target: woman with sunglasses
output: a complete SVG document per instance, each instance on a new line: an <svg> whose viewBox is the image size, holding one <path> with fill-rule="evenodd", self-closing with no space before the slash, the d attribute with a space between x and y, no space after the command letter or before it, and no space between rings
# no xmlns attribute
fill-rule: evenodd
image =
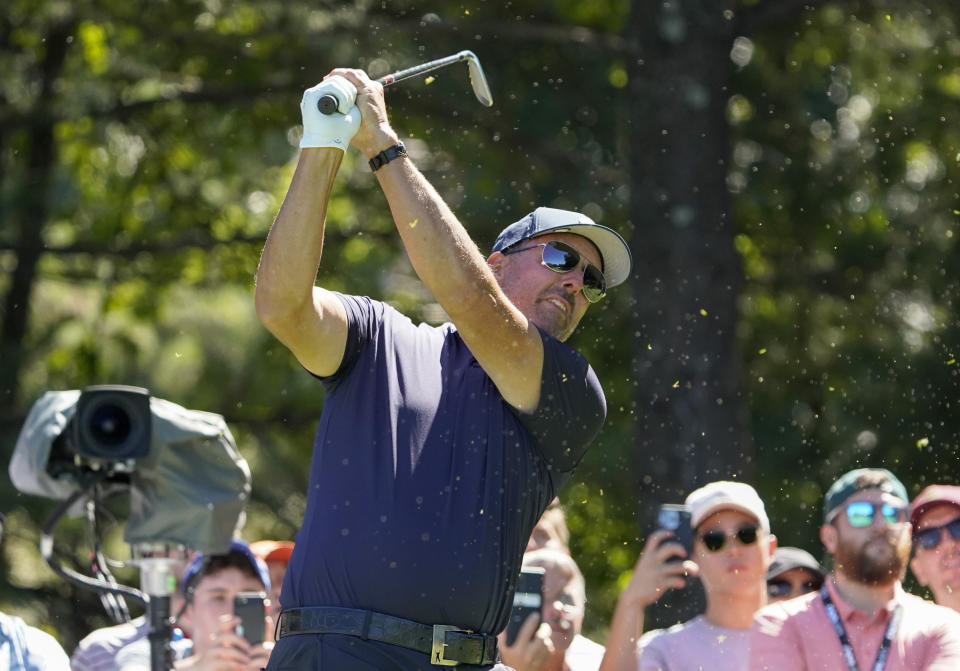
<svg viewBox="0 0 960 671"><path fill-rule="evenodd" d="M769 603L794 598L820 589L824 581L824 572L818 561L808 552L800 548L785 546L781 546L776 549L767 574L767 590Z"/></svg>
<svg viewBox="0 0 960 671"><path fill-rule="evenodd" d="M960 612L960 487L951 485L929 485L911 503L911 521L913 532L914 556L910 563L911 570L921 585L929 588L936 603Z"/></svg>
<svg viewBox="0 0 960 671"><path fill-rule="evenodd" d="M833 560L834 568L819 591L770 605L757 612L750 638L750 671L881 671L955 671L960 668L960 614L905 593L901 585L910 551L910 527L907 514L907 495L905 487L889 470L862 468L843 475L828 490L824 500L824 522L820 530L820 538Z"/></svg>
<svg viewBox="0 0 960 671"><path fill-rule="evenodd" d="M695 490L687 498L693 532L693 551L688 561L681 563L675 560L686 556L684 549L670 540L669 532L659 531L651 535L635 568L634 573L615 610L601 671L743 671L748 661L749 630L754 613L766 603L766 572L776 544L763 503L754 489L745 483L717 481ZM683 587L684 572L699 575L705 592L707 605L705 613L669 629L649 631L641 636L644 608L657 600L666 589Z"/></svg>

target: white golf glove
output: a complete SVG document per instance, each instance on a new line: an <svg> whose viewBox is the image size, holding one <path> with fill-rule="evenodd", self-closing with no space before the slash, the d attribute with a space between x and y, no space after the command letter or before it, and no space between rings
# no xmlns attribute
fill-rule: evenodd
<svg viewBox="0 0 960 671"><path fill-rule="evenodd" d="M335 75L304 91L301 103L304 133L299 146L303 148L312 147L334 147L346 151L350 141L361 125L360 111L355 103L357 93L354 85L342 76ZM318 101L326 95L334 96L338 104L336 111L328 115L320 112L317 105Z"/></svg>

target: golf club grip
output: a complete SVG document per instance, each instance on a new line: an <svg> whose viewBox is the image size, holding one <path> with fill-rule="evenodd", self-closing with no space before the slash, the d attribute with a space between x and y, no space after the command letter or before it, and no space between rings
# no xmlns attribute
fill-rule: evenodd
<svg viewBox="0 0 960 671"><path fill-rule="evenodd" d="M408 78L446 66L464 59L465 51L460 53L418 65L385 75L376 80L385 87ZM328 93L318 99L317 107L320 112L326 115L334 114L339 109L339 99L332 93Z"/></svg>
<svg viewBox="0 0 960 671"><path fill-rule="evenodd" d="M318 110L325 115L329 115L335 113L338 109L339 105L339 101L335 95L328 93L318 99L317 104Z"/></svg>

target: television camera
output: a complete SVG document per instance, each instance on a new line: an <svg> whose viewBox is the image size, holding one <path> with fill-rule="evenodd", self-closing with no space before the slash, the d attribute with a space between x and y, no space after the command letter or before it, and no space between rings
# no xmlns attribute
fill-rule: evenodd
<svg viewBox="0 0 960 671"><path fill-rule="evenodd" d="M47 391L33 404L19 435L9 467L10 478L20 492L62 501L44 525L40 545L41 555L55 572L71 582L98 592L108 613L116 622L129 621L124 595L145 604L150 619L151 671L168 671L172 666L170 647L170 597L176 588L176 577L190 550L211 554L226 553L251 489L250 471L221 415L186 408L150 395L144 388L122 385L97 385L69 391ZM131 545L132 560L115 564L136 566L140 571L140 590L116 583L100 544L99 511L106 499L119 493L129 494L130 512L124 530L124 541ZM86 517L94 544L90 577L65 567L54 556L54 531L62 516Z"/></svg>

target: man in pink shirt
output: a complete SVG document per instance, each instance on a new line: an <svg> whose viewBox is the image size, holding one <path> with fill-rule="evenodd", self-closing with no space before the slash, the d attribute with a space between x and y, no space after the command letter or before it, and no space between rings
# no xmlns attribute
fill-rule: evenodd
<svg viewBox="0 0 960 671"><path fill-rule="evenodd" d="M750 671L908 671L955 671L960 668L960 614L903 592L901 585L912 545L907 512L908 493L902 483L886 469L859 469L846 473L831 486L825 497L821 541L834 559L834 568L821 591L767 606L756 614L750 636Z"/></svg>

